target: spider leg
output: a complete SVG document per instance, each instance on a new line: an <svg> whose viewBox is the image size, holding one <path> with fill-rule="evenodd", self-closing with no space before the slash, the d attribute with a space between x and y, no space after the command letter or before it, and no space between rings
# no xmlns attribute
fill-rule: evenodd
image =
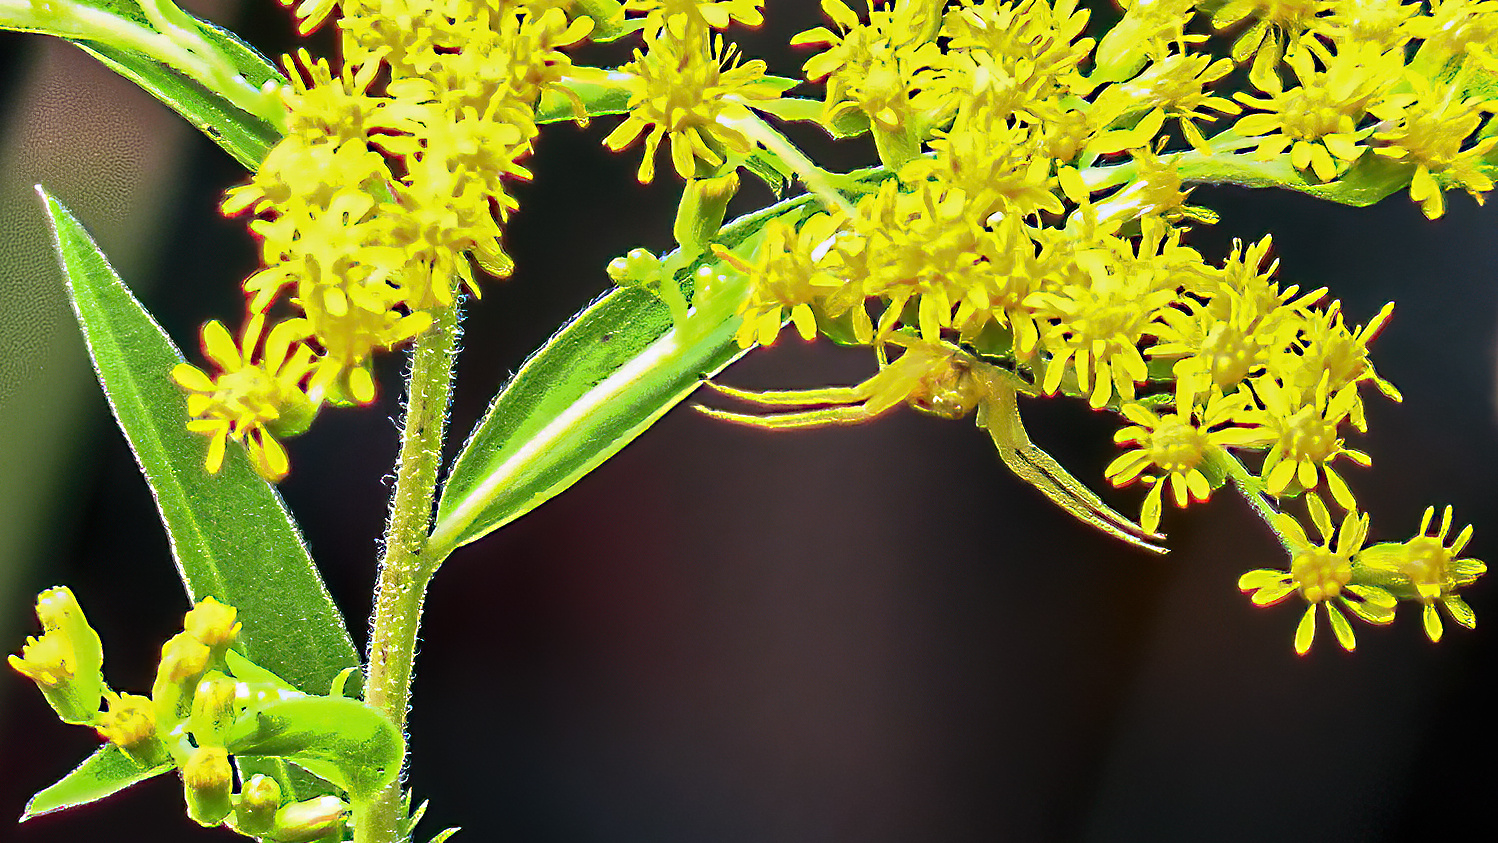
<svg viewBox="0 0 1498 843"><path fill-rule="evenodd" d="M881 414L870 410L865 404L850 405L764 415L736 413L693 404L695 410L713 418L744 425L772 429L810 428L831 425L850 425L865 422Z"/></svg>
<svg viewBox="0 0 1498 843"><path fill-rule="evenodd" d="M846 405L858 403L867 399L868 385L872 380L850 387L829 387L816 389L794 390L750 391L727 386L710 380L706 382L708 386L728 396L750 403L764 406L829 404Z"/></svg>
<svg viewBox="0 0 1498 843"><path fill-rule="evenodd" d="M1016 474L1070 514L1093 527L1128 543L1158 553L1165 553L1166 549L1145 539L1160 539L1159 535L1150 533L1103 502L1093 491L1077 480L1052 457L1029 440L1018 415L1015 386L993 379L990 383L990 397L980 408L979 423L990 433L1002 461Z"/></svg>

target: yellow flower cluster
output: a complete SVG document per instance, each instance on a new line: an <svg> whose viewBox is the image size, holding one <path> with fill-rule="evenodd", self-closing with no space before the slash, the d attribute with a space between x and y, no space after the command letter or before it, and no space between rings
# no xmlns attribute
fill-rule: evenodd
<svg viewBox="0 0 1498 843"><path fill-rule="evenodd" d="M594 25L590 17L570 18L557 1L434 4L404 0L341 3L340 36L344 62L338 70L302 51L285 63L293 83L281 92L287 111L287 131L248 184L230 190L222 206L229 215L253 209L265 267L246 280L247 326L238 350L215 321L204 328L205 351L221 372L215 377L184 363L174 377L189 393L189 429L211 436L206 466L217 472L229 437L245 443L255 470L272 482L286 475L289 460L275 436L301 432L320 402L367 403L375 398L372 356L414 338L432 324L432 310L451 305L459 286L479 294L469 259L493 275L507 276L513 265L501 246L502 225L516 206L505 183L531 176L522 164L537 133L535 111L543 94L556 90L583 108L561 80L589 78L561 52L583 41ZM316 28L332 12L332 2L305 0L296 9L304 33ZM291 312L272 327L263 354L257 347L262 324L284 302Z"/></svg>
<svg viewBox="0 0 1498 843"><path fill-rule="evenodd" d="M1136 536L1155 534L1167 486L1176 506L1206 499L1237 468L1246 493L1279 500L1303 497L1326 544L1314 544L1289 514L1272 519L1296 559L1260 602L1272 602L1297 588L1314 607L1325 603L1338 639L1350 648L1352 632L1331 598L1373 623L1392 619L1396 579L1440 584L1411 592L1426 606L1428 631L1437 601L1460 623L1471 616L1445 598L1480 574L1479 564L1388 563L1383 587L1351 578L1368 526L1335 462L1371 464L1344 436L1367 429L1360 387L1366 383L1399 400L1368 359L1368 345L1393 312L1389 304L1364 326L1350 327L1325 289L1281 288L1267 237L1213 264L1182 242L1189 223L1215 221L1210 211L1189 206L1183 182L1222 167L1277 162L1308 186L1356 178L1360 168L1397 166L1428 217L1442 214L1444 188L1462 188L1479 200L1491 188L1498 134L1490 126L1498 3L1446 0L1422 15L1419 5L1345 0L1235 0L1215 5L1210 25L1238 31L1227 56L1212 56L1207 36L1185 34L1197 10L1192 2L1126 2L1123 21L1098 44L1085 37L1087 14L1072 0L987 0L871 2L858 13L841 0L822 0L831 25L803 33L792 42L824 47L803 66L807 79L825 85L819 121L836 135L870 130L893 177L851 204L771 226L752 256L723 255L750 283L738 339L745 346L773 341L787 317L806 338L835 324L839 339L872 345L885 363L889 349L953 343L1010 371L1038 395L1069 394L1120 412L1129 423L1115 438L1129 447L1105 471L1110 483L1148 485ZM851 421L860 415L828 410L766 418L766 426ZM1235 66L1246 67L1257 94L1221 92ZM1323 488L1346 515L1338 532L1319 494ZM1303 653L1314 630L1309 612L1296 641ZM1262 454L1255 472L1241 468L1236 455ZM1183 148L1171 152L1168 123L1178 126Z"/></svg>
<svg viewBox="0 0 1498 843"><path fill-rule="evenodd" d="M297 802L284 798L277 782L259 775L246 779L240 794L233 794L234 776L227 744L232 726L250 705L307 696L237 654L231 662L229 650L241 631L236 609L207 596L184 615L183 630L164 643L150 696L113 692L102 678L102 644L69 589L57 586L38 595L36 611L45 635L28 641L21 656L9 655L10 666L34 681L65 722L88 726L142 769L170 763L180 769L189 816L206 827L225 823L244 834L274 840L315 839L341 829L349 805L335 796ZM308 827L299 818L314 807L326 808L329 798L339 805L321 824Z"/></svg>

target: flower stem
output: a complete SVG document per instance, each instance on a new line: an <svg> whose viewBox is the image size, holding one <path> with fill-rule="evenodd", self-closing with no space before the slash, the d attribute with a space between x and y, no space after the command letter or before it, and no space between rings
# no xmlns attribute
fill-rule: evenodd
<svg viewBox="0 0 1498 843"><path fill-rule="evenodd" d="M1233 481L1236 489L1257 515L1269 528L1283 547L1293 555L1294 551L1286 537L1275 527L1274 518L1278 511L1264 493L1262 481L1248 470L1238 459L1222 449L1217 449L1207 457L1216 469Z"/></svg>
<svg viewBox="0 0 1498 843"><path fill-rule="evenodd" d="M430 527L456 353L457 303L438 313L434 327L416 339L408 381L408 393L396 479L376 588L364 697L366 703L386 714L404 734L418 631L426 587L442 559L427 553L427 534ZM366 803L355 806L355 843L398 843L402 821L401 777Z"/></svg>

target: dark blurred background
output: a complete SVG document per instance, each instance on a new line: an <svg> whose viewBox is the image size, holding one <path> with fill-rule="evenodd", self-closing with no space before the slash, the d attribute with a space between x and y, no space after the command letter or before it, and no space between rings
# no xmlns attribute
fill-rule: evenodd
<svg viewBox="0 0 1498 843"><path fill-rule="evenodd" d="M457 552L432 586L413 699L411 782L432 805L417 840L461 824L460 841L767 841L1194 840L1359 841L1434 839L1486 826L1494 783L1494 601L1487 581L1470 591L1481 625L1431 646L1409 606L1391 630L1360 627L1356 654L1339 651L1325 629L1308 658L1292 653L1298 604L1256 610L1234 585L1243 570L1284 564L1274 539L1233 494L1164 520L1173 553L1157 559L1081 527L1004 469L982 431L902 411L863 427L772 434L723 425L681 407L571 490L500 533ZM96 387L65 300L32 184L42 181L80 214L128 282L181 346L194 349L204 319L238 320L240 280L256 266L254 241L215 209L221 191L245 176L232 160L162 107L69 46L34 36L1 35L0 185L0 650L15 652L32 628L30 596L55 583L70 584L106 642L108 679L119 689L148 689L158 649L187 609L150 494ZM1371 471L1347 471L1380 541L1408 538L1427 504L1455 504L1458 523L1478 525L1470 556L1490 557L1494 546L1496 210L1453 195L1447 217L1432 224L1402 195L1371 209L1347 209L1284 193L1202 188L1196 200L1222 212L1222 222L1190 238L1214 262L1234 239L1273 234L1284 283L1331 287L1352 323L1364 323L1389 299L1400 305L1374 349L1380 372L1405 392L1402 406L1369 394ZM612 118L584 131L558 124L543 136L507 240L520 268L468 309L451 431L460 443L502 380L565 319L606 289L605 263L633 247L668 248L673 184L636 185L637 150L616 159L600 147ZM381 360L382 399L367 409L329 412L291 448L294 472L281 487L361 647L395 449L401 359ZM230 840L185 819L176 777L162 777L84 809L11 825L30 794L58 779L98 744L87 730L63 726L20 676L0 676L0 841ZM871 356L789 337L730 368L723 380L749 389L852 383L873 372ZM1072 401L1024 404L1030 433L1082 479L1100 486L1115 422ZM816 4L769 0L765 30L739 36L747 51L792 76L801 59L777 43L818 23ZM293 42L288 15L264 0L236 9L223 0L194 6L275 56ZM802 132L797 138L833 167L861 166L872 153ZM1107 493L1125 513L1137 510L1138 490ZM755 185L739 200L744 211L770 198Z"/></svg>

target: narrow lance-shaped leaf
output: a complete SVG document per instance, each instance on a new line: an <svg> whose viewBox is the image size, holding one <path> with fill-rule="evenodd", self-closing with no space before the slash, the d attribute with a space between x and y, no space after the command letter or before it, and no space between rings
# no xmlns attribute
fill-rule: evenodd
<svg viewBox="0 0 1498 843"><path fill-rule="evenodd" d="M24 821L36 816L98 800L140 782L172 769L170 763L149 767L141 766L126 756L112 744L106 744L57 783L37 793L28 803L20 819Z"/></svg>
<svg viewBox="0 0 1498 843"><path fill-rule="evenodd" d="M441 498L430 546L436 557L491 532L554 497L617 452L692 392L704 378L715 374L743 353L733 337L739 321L730 308L689 338L675 330L666 306L643 290L623 289L610 293L576 316L524 365L498 395L456 459ZM721 230L718 241L729 249L749 246L772 218L804 210L815 199L803 195L737 220Z"/></svg>
<svg viewBox="0 0 1498 843"><path fill-rule="evenodd" d="M192 600L210 596L237 607L243 627L239 646L249 658L306 691L324 694L339 671L358 663L354 646L294 524L275 490L255 474L244 457L234 449L219 476L209 475L203 468L205 439L186 431L184 398L168 374L184 357L120 280L74 216L55 199L39 188L51 221L70 296L104 392L155 497L181 577Z"/></svg>

